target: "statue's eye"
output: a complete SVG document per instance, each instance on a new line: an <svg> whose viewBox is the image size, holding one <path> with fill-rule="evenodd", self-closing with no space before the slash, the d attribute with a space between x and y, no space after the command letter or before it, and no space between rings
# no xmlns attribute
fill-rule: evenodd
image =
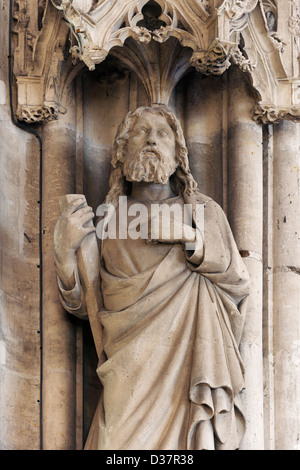
<svg viewBox="0 0 300 470"><path fill-rule="evenodd" d="M164 129L160 129L158 133L159 136L162 137L168 137L170 134L168 130L163 128Z"/></svg>
<svg viewBox="0 0 300 470"><path fill-rule="evenodd" d="M147 130L145 127L141 127L137 129L136 130L136 135L146 135L148 131Z"/></svg>

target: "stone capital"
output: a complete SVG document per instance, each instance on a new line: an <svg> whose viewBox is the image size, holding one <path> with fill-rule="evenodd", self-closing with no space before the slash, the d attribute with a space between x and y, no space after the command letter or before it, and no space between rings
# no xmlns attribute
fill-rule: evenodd
<svg viewBox="0 0 300 470"><path fill-rule="evenodd" d="M258 122L264 124L277 124L283 120L288 120L296 122L300 122L300 105L296 106L284 107L270 105L259 102L255 108L253 115L253 119Z"/></svg>

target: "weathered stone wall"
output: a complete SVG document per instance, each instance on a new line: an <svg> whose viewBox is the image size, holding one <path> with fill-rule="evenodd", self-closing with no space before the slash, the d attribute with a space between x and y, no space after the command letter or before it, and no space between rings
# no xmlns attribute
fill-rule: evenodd
<svg viewBox="0 0 300 470"><path fill-rule="evenodd" d="M39 449L40 391L40 340L39 295L39 145L36 138L19 129L11 123L9 93L8 70L8 2L0 0L1 20L0 39L1 43L0 54L0 140L1 144L0 157L0 240L1 264L0 287L0 449Z"/></svg>

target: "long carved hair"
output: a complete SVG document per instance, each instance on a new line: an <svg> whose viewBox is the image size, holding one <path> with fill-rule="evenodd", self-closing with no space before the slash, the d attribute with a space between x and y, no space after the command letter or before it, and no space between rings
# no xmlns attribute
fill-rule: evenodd
<svg viewBox="0 0 300 470"><path fill-rule="evenodd" d="M158 114L164 116L167 120L174 133L176 146L175 155L177 167L175 172L170 178L171 187L175 194L185 196L192 196L198 193L197 185L189 169L188 153L181 126L177 118L167 106L159 104L154 104L150 106L143 106L129 112L119 127L116 136L113 149L112 164L112 169L109 184L110 188L105 200L106 204L116 204L120 196L130 195L131 185L125 178L122 170L124 161L126 157L127 145L130 132L136 120L144 113Z"/></svg>

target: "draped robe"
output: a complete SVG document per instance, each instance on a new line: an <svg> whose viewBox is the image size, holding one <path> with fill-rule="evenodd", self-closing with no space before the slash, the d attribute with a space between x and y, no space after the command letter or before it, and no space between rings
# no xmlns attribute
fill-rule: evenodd
<svg viewBox="0 0 300 470"><path fill-rule="evenodd" d="M245 422L241 405L240 394L244 387L244 370L239 350L250 283L248 274L237 248L225 215L220 207L210 198L200 194L191 201L178 197L162 202L204 204L204 253L201 259L194 253L187 253L182 244L161 243L152 245L146 244L143 239L103 240L101 252L101 288L103 299L103 308L97 313L103 329L103 346L106 360L100 361L97 372L103 388L85 448L104 450L190 450L211 449L230 450L239 448L244 432ZM59 281L61 298L66 310L80 317L84 317L84 300L76 306L73 301L81 287L77 275L76 287L71 291L65 292Z"/></svg>

